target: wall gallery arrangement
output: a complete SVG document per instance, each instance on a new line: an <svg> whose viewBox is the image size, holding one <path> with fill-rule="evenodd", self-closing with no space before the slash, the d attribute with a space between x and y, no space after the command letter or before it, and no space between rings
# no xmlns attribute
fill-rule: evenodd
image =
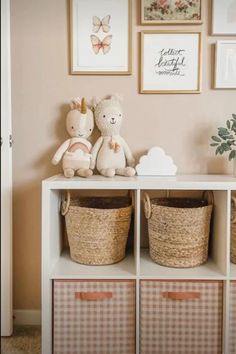
<svg viewBox="0 0 236 354"><path fill-rule="evenodd" d="M170 93L201 93L202 47L201 31L176 30L168 31L160 29L164 25L174 24L179 25L199 25L203 23L203 0L140 0L140 25L158 25L158 30L140 31L140 93L145 94ZM71 74L82 75L131 75L132 58L131 25L132 0L70 0L71 50ZM236 89L236 40L216 41L215 50L215 66L214 89ZM236 0L212 0L212 35L236 35Z"/></svg>

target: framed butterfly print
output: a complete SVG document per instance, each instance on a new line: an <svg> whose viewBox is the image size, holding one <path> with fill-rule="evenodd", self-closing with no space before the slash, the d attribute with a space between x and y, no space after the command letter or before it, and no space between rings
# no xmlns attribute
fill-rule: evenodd
<svg viewBox="0 0 236 354"><path fill-rule="evenodd" d="M132 0L70 0L71 49L71 74L82 75L131 75L131 4Z"/></svg>

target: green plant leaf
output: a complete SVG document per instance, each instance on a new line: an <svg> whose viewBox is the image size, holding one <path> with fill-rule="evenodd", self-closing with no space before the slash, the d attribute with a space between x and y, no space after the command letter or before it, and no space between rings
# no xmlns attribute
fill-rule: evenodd
<svg viewBox="0 0 236 354"><path fill-rule="evenodd" d="M213 138L211 139L217 142L221 142L221 139L218 137L214 136L210 137Z"/></svg>
<svg viewBox="0 0 236 354"><path fill-rule="evenodd" d="M231 127L231 125L230 120L227 120L226 125L227 123L227 128L230 129Z"/></svg>
<svg viewBox="0 0 236 354"><path fill-rule="evenodd" d="M225 151L223 147L221 145L220 148L220 155L224 155L223 154Z"/></svg>
<svg viewBox="0 0 236 354"><path fill-rule="evenodd" d="M211 143L210 146L215 147L213 146L218 146L220 144L218 143Z"/></svg>
<svg viewBox="0 0 236 354"><path fill-rule="evenodd" d="M227 140L227 144L231 146L232 145L234 144L235 140Z"/></svg>
<svg viewBox="0 0 236 354"><path fill-rule="evenodd" d="M226 143L222 143L222 145L221 145L224 151L230 151L231 149L230 145L229 145Z"/></svg>
<svg viewBox="0 0 236 354"><path fill-rule="evenodd" d="M219 126L218 131L224 133L228 133L228 129L226 128L220 127Z"/></svg>
<svg viewBox="0 0 236 354"><path fill-rule="evenodd" d="M236 120L236 114L232 114L233 119Z"/></svg>
<svg viewBox="0 0 236 354"><path fill-rule="evenodd" d="M222 149L221 146L218 146L216 149L215 155L216 153L216 155L219 154L223 154L221 153Z"/></svg>
<svg viewBox="0 0 236 354"><path fill-rule="evenodd" d="M236 157L236 151L234 150L232 150L229 155L229 160L231 160Z"/></svg>

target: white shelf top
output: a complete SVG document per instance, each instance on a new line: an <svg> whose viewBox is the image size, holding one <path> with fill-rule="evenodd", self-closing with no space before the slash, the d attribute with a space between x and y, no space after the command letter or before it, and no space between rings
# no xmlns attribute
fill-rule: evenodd
<svg viewBox="0 0 236 354"><path fill-rule="evenodd" d="M94 175L88 178L76 177L70 178L66 178L62 175L56 175L43 181L44 186L49 189L180 189L199 190L203 189L222 190L236 190L236 178L232 175L188 175L166 176L140 176L128 177L116 176L112 178L104 177L100 175Z"/></svg>
<svg viewBox="0 0 236 354"><path fill-rule="evenodd" d="M149 249L141 249L140 268L140 277L150 279L195 279L193 280L200 279L198 280L205 279L210 279L219 280L226 279L226 275L220 272L215 263L209 258L208 262L200 266L192 268L175 268L165 267L157 264L153 262L149 255Z"/></svg>
<svg viewBox="0 0 236 354"><path fill-rule="evenodd" d="M97 278L104 279L115 279L119 278L126 279L131 279L135 278L135 272L134 257L130 254L127 255L124 260L118 263L110 265L93 266L83 265L75 262L71 259L69 253L69 249L64 250L62 254L54 266L51 273L51 279L99 279Z"/></svg>

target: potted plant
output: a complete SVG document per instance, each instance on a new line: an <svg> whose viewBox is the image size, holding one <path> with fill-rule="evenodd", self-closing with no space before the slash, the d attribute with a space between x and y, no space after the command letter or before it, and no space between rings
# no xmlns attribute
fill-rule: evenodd
<svg viewBox="0 0 236 354"><path fill-rule="evenodd" d="M217 136L213 136L211 137L212 141L213 142L209 145L216 148L216 152L215 150L216 155L218 154L223 155L224 153L228 153L228 157L229 161L234 160L234 165L235 167L236 155L236 114L232 114L232 118L227 120L226 123L226 127L219 127ZM236 173L235 168L234 171Z"/></svg>

